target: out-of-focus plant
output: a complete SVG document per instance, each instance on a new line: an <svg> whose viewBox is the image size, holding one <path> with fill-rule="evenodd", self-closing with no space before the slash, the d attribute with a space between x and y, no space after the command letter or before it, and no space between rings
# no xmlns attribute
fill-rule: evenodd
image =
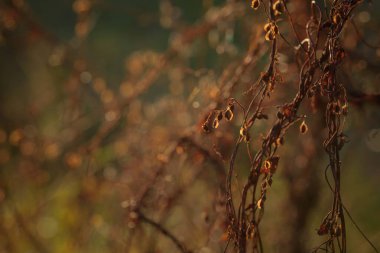
<svg viewBox="0 0 380 253"><path fill-rule="evenodd" d="M363 32L370 18L369 3L355 0L325 1L278 0L228 1L145 1L125 4L113 1L75 0L70 5L71 34L69 39L63 39L36 15L39 4L35 1L5 0L0 2L1 103L0 144L0 252L202 252L264 252L265 248L285 252L347 252L347 227L350 219L372 248L377 251L373 243L352 218L342 199L342 176L347 165L342 162L342 150L351 135L362 135L345 126L352 111L380 104L379 91L375 84L379 61L373 54L380 51L366 39L367 33ZM110 21L120 13L119 20L133 18L140 25L125 38L126 47L133 36L140 36L144 28L151 26L146 43L157 47L135 46L116 72L111 63L96 54L103 51L122 50L114 46L112 36L95 33L106 19L101 14L111 12ZM319 225L316 232L323 240L304 240L312 210L318 210ZM287 183L275 192L286 192L282 210L271 209L271 199L281 199L269 195L282 180ZM319 195L332 196L331 208L323 213L317 207ZM167 36L168 45L166 51L160 51L159 41L155 34ZM367 142L376 150L376 129ZM371 20L372 27L378 27L380 20ZM319 181L319 177L326 177L327 187ZM112 29L116 22L110 22L105 30ZM311 243L321 243L310 251Z"/></svg>

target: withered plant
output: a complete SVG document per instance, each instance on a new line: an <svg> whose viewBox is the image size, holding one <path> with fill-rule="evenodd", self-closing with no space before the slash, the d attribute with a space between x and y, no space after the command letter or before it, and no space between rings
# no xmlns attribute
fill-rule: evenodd
<svg viewBox="0 0 380 253"><path fill-rule="evenodd" d="M342 179L348 166L343 160L342 150L350 140L350 134L346 134L350 113L364 111L364 106L379 106L380 98L377 86L380 50L366 39L365 26L378 3L355 0L306 1L302 0L200 1L202 15L195 21L184 18L193 1L161 0L151 16L150 2L142 14L114 1L76 0L70 4L75 16L72 38L68 41L59 38L40 22L30 2L22 0L0 0L0 53L15 58L11 63L1 60L2 73L10 72L0 79L4 93L0 115L0 164L5 168L0 171L0 252L203 252L341 252L350 252L348 224L352 224L373 251L377 252L375 238L366 235L350 214L351 207L344 202ZM163 52L155 48L140 48L125 57L120 79L106 76L110 67L89 50L96 39L91 37L98 24L98 13L120 13L126 17L132 17L147 26L153 22L168 35L168 48ZM320 221L314 232L309 230L313 209ZM331 201L330 208L320 212L318 205L321 195L325 201ZM23 93L13 92L13 83L25 83ZM351 122L351 134L362 136L362 132L354 130ZM285 182L280 191L274 189L279 181ZM372 130L371 138L376 140L377 130ZM376 115L371 124L378 128ZM283 203L273 208L275 199ZM378 146L372 141L369 145L375 150ZM380 21L373 18L377 30ZM152 32L148 40L156 41Z"/></svg>

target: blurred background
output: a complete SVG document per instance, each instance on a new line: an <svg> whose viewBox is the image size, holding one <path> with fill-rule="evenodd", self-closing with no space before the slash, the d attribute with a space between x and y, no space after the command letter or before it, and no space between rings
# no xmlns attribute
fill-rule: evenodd
<svg viewBox="0 0 380 253"><path fill-rule="evenodd" d="M0 252L48 253L83 252L179 252L178 246L161 232L163 228L194 252L223 252L227 243L224 191L225 173L242 121L242 113L236 110L230 122L221 122L219 128L206 135L201 127L211 109L225 109L231 96L245 105L250 97L245 93L265 69L268 63L270 48L264 39L263 30L266 18L262 11L252 11L249 1L209 0L54 0L0 0ZM348 54L337 75L348 90L350 105L345 127L349 141L342 150L342 194L345 205L356 222L375 245L380 248L380 166L380 101L380 61L379 14L380 2L363 1L342 34L342 44ZM284 146L280 148L281 162L268 197L262 232L264 244L269 252L309 252L324 240L316 232L332 201L332 196L323 175L328 160L322 146L327 133L324 127L324 101L305 100L300 113L306 114L309 131L304 135L299 134L298 125L289 129ZM277 66L283 79L265 105L270 119L259 122L253 129L251 145L253 152L259 148L261 138L275 120L276 106L291 100L297 90L298 64L293 50L281 39ZM291 0L288 5L300 34L304 34L304 26L309 11L307 1ZM348 252L374 252L348 219ZM249 160L244 150L238 154L237 171L233 188L238 197L241 185L249 170ZM285 17L278 24L281 32L291 45L297 45Z"/></svg>

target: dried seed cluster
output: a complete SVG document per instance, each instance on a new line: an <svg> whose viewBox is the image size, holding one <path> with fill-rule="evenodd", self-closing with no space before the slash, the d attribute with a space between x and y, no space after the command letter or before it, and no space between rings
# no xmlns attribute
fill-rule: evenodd
<svg viewBox="0 0 380 253"><path fill-rule="evenodd" d="M223 119L227 119L225 120L230 121L233 119L234 115L234 105L231 101L231 103L229 103L225 110L216 110L210 114L206 121L202 124L202 128L204 132L208 133L211 132L210 125L211 119L212 121L212 125L211 123L212 128L216 129L219 127L220 123ZM213 121L212 118L213 114L214 116Z"/></svg>
<svg viewBox="0 0 380 253"><path fill-rule="evenodd" d="M264 30L266 34L265 33L265 38L267 41L271 41L275 39L279 32L278 27L274 22L269 22L264 26Z"/></svg>

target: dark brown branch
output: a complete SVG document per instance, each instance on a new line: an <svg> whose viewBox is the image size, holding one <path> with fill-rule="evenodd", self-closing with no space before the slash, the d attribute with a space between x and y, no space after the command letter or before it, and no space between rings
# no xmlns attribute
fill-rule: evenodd
<svg viewBox="0 0 380 253"><path fill-rule="evenodd" d="M140 221L144 222L150 225L160 232L162 234L172 241L176 246L182 253L190 253L193 251L188 250L186 246L175 237L174 235L161 225L157 223L151 219L147 217L142 213L139 210L138 212L138 216L140 220Z"/></svg>

